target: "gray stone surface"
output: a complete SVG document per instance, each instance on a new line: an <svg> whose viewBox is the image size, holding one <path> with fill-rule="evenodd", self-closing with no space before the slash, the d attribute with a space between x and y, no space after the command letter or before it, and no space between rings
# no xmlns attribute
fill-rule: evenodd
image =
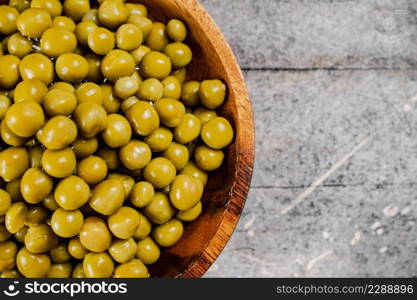
<svg viewBox="0 0 417 300"><path fill-rule="evenodd" d="M258 158L252 184L256 187L302 187L311 184L312 179L320 176L364 139L369 138L369 143L347 164L351 172L335 172L326 183L331 184L357 185L369 182L374 184L412 181L412 175L417 173L417 113L414 109L413 97L417 95L417 71L328 71L327 70L306 72L247 72L246 77L253 101L257 136L257 153Z"/></svg>
<svg viewBox="0 0 417 300"><path fill-rule="evenodd" d="M323 71L309 72L246 72L246 77L252 97L256 120L257 140L257 158L251 192L240 223L230 242L219 259L208 273L208 277L227 276L234 277L309 276L314 277L341 276L417 276L417 183L414 177L417 170L417 114L414 97L417 93L417 71ZM305 194L312 186L316 188L312 193ZM325 178L321 184L315 184L319 178ZM290 207L287 214L282 213Z"/></svg>
<svg viewBox="0 0 417 300"><path fill-rule="evenodd" d="M217 21L232 45L245 72L254 108L257 138L257 157L251 191L241 220L236 231L228 245L206 276L211 277L276 277L417 276L417 149L417 70L413 70L417 55L417 6L411 1L307 0L269 0L249 1L203 0L202 2Z"/></svg>
<svg viewBox="0 0 417 300"><path fill-rule="evenodd" d="M257 0L201 0L219 25L230 42L243 68L382 68L408 68L417 66L417 48L416 3L412 0Z"/></svg>

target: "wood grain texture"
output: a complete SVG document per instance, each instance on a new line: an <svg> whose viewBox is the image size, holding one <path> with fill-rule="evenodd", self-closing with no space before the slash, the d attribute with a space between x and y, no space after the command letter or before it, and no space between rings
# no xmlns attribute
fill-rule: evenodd
<svg viewBox="0 0 417 300"><path fill-rule="evenodd" d="M199 277L203 275L218 256L226 244L232 234L241 214L249 188L254 161L254 133L252 109L244 79L232 51L218 28L203 7L195 0L143 0L138 2L145 4L148 8L152 18L165 22L172 18L177 18L186 22L190 33L187 42L193 50L194 57L187 74L189 79L200 80L212 78L220 78L226 82L228 89L228 100L220 110L220 114L230 120L234 127L235 133L234 141L227 151L225 162L221 169L211 174L203 198L204 211L201 217L186 227L183 238L174 246L164 251L159 261L151 267L151 272L157 276L164 277Z"/></svg>

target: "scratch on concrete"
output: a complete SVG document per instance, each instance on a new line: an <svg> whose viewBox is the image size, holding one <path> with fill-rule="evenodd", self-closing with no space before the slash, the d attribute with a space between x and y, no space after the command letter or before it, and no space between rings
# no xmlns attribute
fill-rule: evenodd
<svg viewBox="0 0 417 300"><path fill-rule="evenodd" d="M360 241L362 237L362 235L360 231L356 231L358 232L355 232L354 236L350 242L351 245L353 246L357 245Z"/></svg>
<svg viewBox="0 0 417 300"><path fill-rule="evenodd" d="M385 234L384 233L384 229L383 228L379 228L376 230L376 234L379 235Z"/></svg>
<svg viewBox="0 0 417 300"><path fill-rule="evenodd" d="M246 230L248 230L254 223L256 219L256 216L255 215L251 215L250 219L245 223L244 222L243 228Z"/></svg>
<svg viewBox="0 0 417 300"><path fill-rule="evenodd" d="M323 231L322 234L323 239L327 240L328 239L332 236L331 235L328 231Z"/></svg>
<svg viewBox="0 0 417 300"><path fill-rule="evenodd" d="M397 206L393 206L390 205L386 206L383 210L383 214L387 217L395 217L400 211L398 207Z"/></svg>
<svg viewBox="0 0 417 300"><path fill-rule="evenodd" d="M385 247L382 247L378 250L380 254L383 254L387 252L388 251L388 247L384 246Z"/></svg>
<svg viewBox="0 0 417 300"><path fill-rule="evenodd" d="M373 223L371 227L372 231L375 231L382 226L381 222L377 221L374 223Z"/></svg>
<svg viewBox="0 0 417 300"><path fill-rule="evenodd" d="M309 261L306 266L306 273L310 272L318 262L319 262L325 258L329 255L333 253L333 250L331 249L326 251L319 256Z"/></svg>
<svg viewBox="0 0 417 300"><path fill-rule="evenodd" d="M405 112L407 112L411 111L417 102L417 93L416 95L412 97L409 101L409 103L405 103L403 108Z"/></svg>
<svg viewBox="0 0 417 300"><path fill-rule="evenodd" d="M282 215L286 214L299 204L312 193L329 177L336 171L345 163L357 152L363 147L367 144L370 139L369 137L360 143L351 151L340 160L336 163L325 173L314 181L313 184L302 193L288 206L281 211Z"/></svg>
<svg viewBox="0 0 417 300"><path fill-rule="evenodd" d="M412 209L410 206L405 207L401 212L401 215L406 215L410 213Z"/></svg>

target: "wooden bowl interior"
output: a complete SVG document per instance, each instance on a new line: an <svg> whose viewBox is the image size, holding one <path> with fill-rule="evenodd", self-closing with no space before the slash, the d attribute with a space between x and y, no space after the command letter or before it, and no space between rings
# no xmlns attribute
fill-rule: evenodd
<svg viewBox="0 0 417 300"><path fill-rule="evenodd" d="M159 277L197 277L203 275L219 254L227 242L240 216L248 190L251 177L254 157L254 137L251 105L249 99L242 75L230 48L211 18L196 0L131 0L127 2L144 3L148 8L151 18L166 24L169 19L176 18L184 21L188 26L189 32L186 43L193 49L193 60L187 70L187 80L222 79L228 85L228 100L218 112L230 121L235 130L235 140L227 149L223 166L218 170L209 174L209 179L203 197L203 214L195 221L186 225L184 235L175 246L163 250L160 260L149 268L152 274ZM4 5L8 0L0 0Z"/></svg>

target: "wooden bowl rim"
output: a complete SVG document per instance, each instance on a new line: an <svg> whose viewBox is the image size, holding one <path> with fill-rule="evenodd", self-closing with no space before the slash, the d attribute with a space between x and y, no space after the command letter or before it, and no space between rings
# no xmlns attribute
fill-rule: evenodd
<svg viewBox="0 0 417 300"><path fill-rule="evenodd" d="M207 244L203 251L196 260L191 263L182 273L177 275L177 277L186 278L193 278L203 276L220 254L226 245L234 231L238 223L246 201L252 176L255 157L255 135L253 114L251 102L244 78L241 70L230 46L223 34L213 19L202 5L196 0L174 0L192 9L192 17L194 22L198 24L203 28L208 26L211 28L205 28L205 33L213 45L222 45L216 48L223 65L226 66L226 77L230 79L228 88L234 90L238 100L236 101L237 123L235 126L239 131L236 136L237 150L237 158L236 171L233 177L240 182L235 181L233 185L229 196L230 200L225 208L223 215L218 228L213 237ZM245 145L243 152L242 145ZM236 185L241 186L236 189Z"/></svg>

